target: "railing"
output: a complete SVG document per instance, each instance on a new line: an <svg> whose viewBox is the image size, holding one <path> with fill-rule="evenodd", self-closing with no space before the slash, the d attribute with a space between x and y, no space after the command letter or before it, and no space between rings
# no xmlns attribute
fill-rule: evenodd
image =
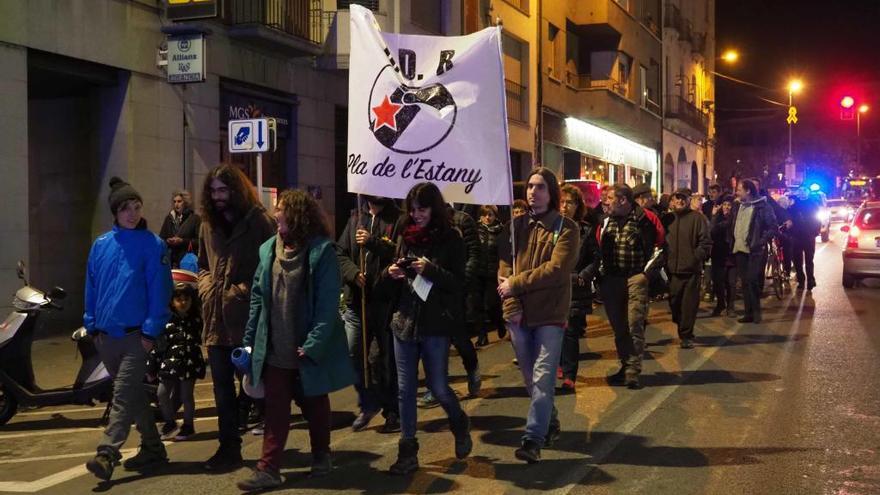
<svg viewBox="0 0 880 495"><path fill-rule="evenodd" d="M628 84L620 82L613 78L609 77L601 79L593 79L590 74L578 74L571 71L566 71L566 84L576 90L603 89L613 91L624 97L628 97Z"/></svg>
<svg viewBox="0 0 880 495"><path fill-rule="evenodd" d="M525 122L525 111L524 106L527 94L525 87L509 80L505 80L506 99L508 119L520 122Z"/></svg>
<svg viewBox="0 0 880 495"><path fill-rule="evenodd" d="M708 127L708 116L694 105L678 95L666 95L665 117L680 120L692 127L705 133Z"/></svg>
<svg viewBox="0 0 880 495"><path fill-rule="evenodd" d="M645 101L645 108L650 111L657 115L661 115L661 109L660 104L648 98Z"/></svg>
<svg viewBox="0 0 880 495"><path fill-rule="evenodd" d="M354 4L362 6L369 9L373 11L377 11L379 7L379 0L337 0L337 9L342 10L349 9L349 6Z"/></svg>
<svg viewBox="0 0 880 495"><path fill-rule="evenodd" d="M507 3L511 5L521 11L528 13L529 4L529 0L503 0Z"/></svg>
<svg viewBox="0 0 880 495"><path fill-rule="evenodd" d="M230 25L260 25L318 44L322 42L326 30L324 13L321 0L228 0L224 2L223 21Z"/></svg>

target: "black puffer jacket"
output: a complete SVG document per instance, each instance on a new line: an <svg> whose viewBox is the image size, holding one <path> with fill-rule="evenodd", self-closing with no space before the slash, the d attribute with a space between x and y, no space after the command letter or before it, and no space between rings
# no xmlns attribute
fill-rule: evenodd
<svg viewBox="0 0 880 495"><path fill-rule="evenodd" d="M147 366L148 373L158 377L163 381L178 379L176 380L204 379L206 374L206 365L201 349L201 335L203 323L200 317L182 317L174 313L163 334L157 339L156 344L148 355Z"/></svg>
<svg viewBox="0 0 880 495"><path fill-rule="evenodd" d="M459 210L455 210L450 207L450 216L452 219L453 227L458 230L464 243L466 250L466 262L464 275L468 291L477 287L475 283L480 274L482 269L486 264L486 254L483 249L480 239L477 223L469 214Z"/></svg>
<svg viewBox="0 0 880 495"><path fill-rule="evenodd" d="M364 245L367 283L367 300L372 301L371 288L375 286L382 271L394 261L395 248L396 228L400 213L392 201L387 201L381 212L374 219L366 208L357 215L351 216L336 246L336 251L343 283L344 301L346 305L359 305L361 289L356 285L356 278L360 270L360 262L361 246L356 243L356 233L359 227L371 232L370 240Z"/></svg>
<svg viewBox="0 0 880 495"><path fill-rule="evenodd" d="M479 235L481 244L486 255L486 260L483 271L479 275L486 278L496 279L499 265L498 243L497 238L503 228L503 224L497 221L489 226L482 223L479 224Z"/></svg>
<svg viewBox="0 0 880 495"><path fill-rule="evenodd" d="M580 226L581 244L577 263L571 275L572 291L572 298L570 314L573 317L581 317L592 313L592 294L591 283L597 274L601 259L601 255L596 237L596 229L591 223L581 222Z"/></svg>

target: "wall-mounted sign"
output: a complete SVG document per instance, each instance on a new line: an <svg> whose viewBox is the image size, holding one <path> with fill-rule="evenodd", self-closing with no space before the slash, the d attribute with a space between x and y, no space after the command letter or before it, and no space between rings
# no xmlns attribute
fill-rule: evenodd
<svg viewBox="0 0 880 495"><path fill-rule="evenodd" d="M189 35L169 36L168 40L167 69L167 82L172 83L184 83L203 82L205 78L205 40L203 34L191 34Z"/></svg>

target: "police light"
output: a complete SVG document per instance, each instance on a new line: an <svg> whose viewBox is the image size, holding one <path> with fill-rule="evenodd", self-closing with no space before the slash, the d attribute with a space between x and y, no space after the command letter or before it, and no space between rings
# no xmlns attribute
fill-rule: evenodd
<svg viewBox="0 0 880 495"><path fill-rule="evenodd" d="M812 183L809 188L811 192L817 192L821 190L821 186L817 183Z"/></svg>

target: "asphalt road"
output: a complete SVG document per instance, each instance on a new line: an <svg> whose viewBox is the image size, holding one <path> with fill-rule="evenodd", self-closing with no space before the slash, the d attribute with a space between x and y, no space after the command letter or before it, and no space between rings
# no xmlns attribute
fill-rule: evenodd
<svg viewBox="0 0 880 495"><path fill-rule="evenodd" d="M462 402L472 418L475 445L472 457L463 462L454 460L452 439L440 408L420 412L421 470L413 477L397 478L384 473L395 459L397 436L378 433L378 417L366 432L351 433L355 398L351 389L333 395L334 423L332 446L336 469L329 478L308 479L309 460L307 431L299 415L294 420L283 472L287 479L281 493L515 493L540 490L553 493L750 494L880 494L880 304L880 282L845 291L840 286L840 238L836 234L828 244L820 244L816 256L818 287L810 294L794 292L781 300L765 299L765 323L741 325L728 318L708 318L707 303L697 326L697 348L680 350L665 302L652 306L643 390L634 391L606 385L605 376L617 368L611 331L599 312L590 319L587 339L581 340L582 364L576 393L556 397L564 433L554 448L544 450L542 463L530 467L514 459L528 404L509 342L496 342L480 352L485 387L481 397ZM203 473L199 466L216 448L216 418L209 381L197 386L197 435L191 440L167 445L172 464L150 477L117 469L110 484L99 484L83 467L99 437L101 408L69 407L24 411L0 429L0 492L156 494L239 493L233 483L247 475L247 469L216 475ZM71 342L62 338L41 340L35 345L38 381L47 388L70 382L77 364ZM260 453L261 438L247 433L243 452L251 467ZM463 394L467 387L459 358L451 357L452 386ZM134 433L125 448L135 449L138 435Z"/></svg>

